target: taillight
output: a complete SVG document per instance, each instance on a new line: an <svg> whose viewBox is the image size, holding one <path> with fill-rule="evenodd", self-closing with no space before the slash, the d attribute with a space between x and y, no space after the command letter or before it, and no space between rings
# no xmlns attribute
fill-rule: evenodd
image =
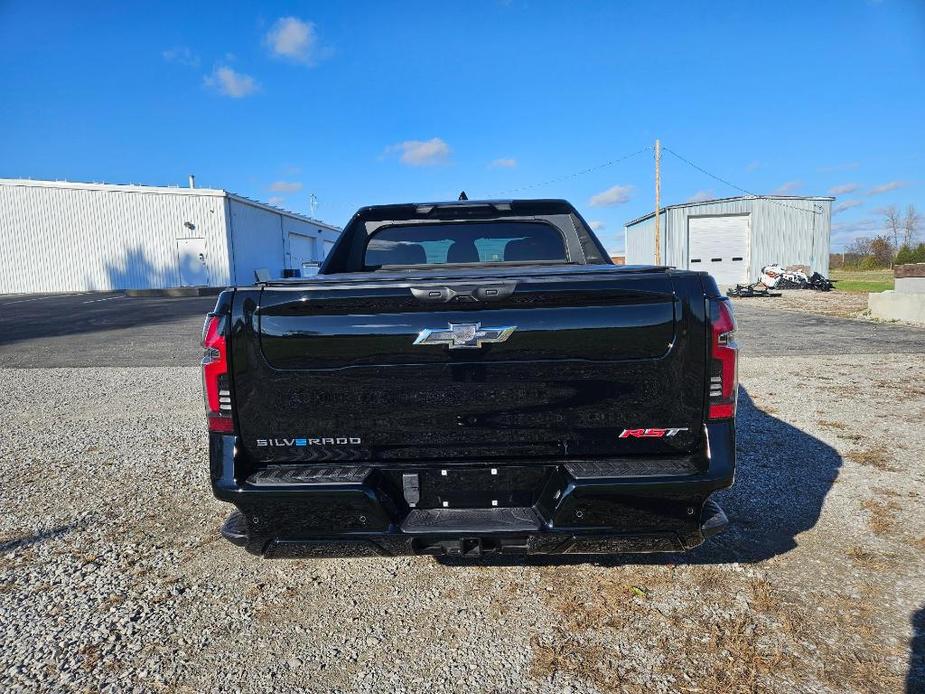
<svg viewBox="0 0 925 694"><path fill-rule="evenodd" d="M233 427L225 332L225 316L208 315L203 327L202 342L204 353L202 360L204 398L209 431L224 433L233 433Z"/></svg>
<svg viewBox="0 0 925 694"><path fill-rule="evenodd" d="M709 300L711 327L711 363L709 389L709 407L708 418L712 420L733 418L736 413L737 394L738 388L737 363L738 350L735 341L736 325L730 301L726 298Z"/></svg>

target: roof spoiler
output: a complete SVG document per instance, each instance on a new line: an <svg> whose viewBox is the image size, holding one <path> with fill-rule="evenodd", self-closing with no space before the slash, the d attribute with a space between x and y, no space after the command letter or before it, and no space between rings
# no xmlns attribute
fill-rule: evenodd
<svg viewBox="0 0 925 694"><path fill-rule="evenodd" d="M480 212L495 213L512 211L512 205L510 201L467 201L451 202L453 203L428 203L415 205L415 210L418 215L425 216L438 216L443 212L450 212L455 216L462 214L466 215Z"/></svg>
<svg viewBox="0 0 925 694"><path fill-rule="evenodd" d="M369 206L359 209L354 216L354 220L371 221L394 221L420 219L472 218L516 214L525 216L567 214L577 214L573 206L565 200L551 199L535 199L515 200L472 200L441 202L430 202Z"/></svg>

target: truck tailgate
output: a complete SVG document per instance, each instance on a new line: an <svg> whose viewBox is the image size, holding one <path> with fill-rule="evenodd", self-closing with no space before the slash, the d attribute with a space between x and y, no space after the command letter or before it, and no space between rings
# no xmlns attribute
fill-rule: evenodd
<svg viewBox="0 0 925 694"><path fill-rule="evenodd" d="M237 291L235 302L236 331L231 344L232 385L241 443L255 459L267 462L346 461L562 459L690 452L701 442L707 359L702 288L694 275L677 276L665 270L631 273L609 265L550 273L543 270L473 276L368 278L355 285L322 281ZM653 436L625 435L651 429Z"/></svg>

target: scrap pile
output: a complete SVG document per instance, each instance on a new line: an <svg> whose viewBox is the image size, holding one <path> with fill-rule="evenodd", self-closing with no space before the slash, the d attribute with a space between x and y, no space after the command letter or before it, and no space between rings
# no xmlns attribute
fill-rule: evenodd
<svg viewBox="0 0 925 694"><path fill-rule="evenodd" d="M835 283L817 272L809 274L809 267L802 265L796 265L784 267L774 264L763 267L759 282L747 285L738 285L733 289L727 290L727 295L731 297L777 297L781 296L780 292L770 292L769 289L808 289L827 292L835 288Z"/></svg>
<svg viewBox="0 0 925 694"><path fill-rule="evenodd" d="M755 283L748 285L737 284L735 288L727 290L727 296L732 297L763 297L772 298L781 296L781 292L769 292L767 287L760 283Z"/></svg>
<svg viewBox="0 0 925 694"><path fill-rule="evenodd" d="M829 291L835 288L835 283L817 272L808 275L809 268L805 266L789 266L785 268L775 264L763 267L759 283L769 288L784 289L810 289L820 291Z"/></svg>

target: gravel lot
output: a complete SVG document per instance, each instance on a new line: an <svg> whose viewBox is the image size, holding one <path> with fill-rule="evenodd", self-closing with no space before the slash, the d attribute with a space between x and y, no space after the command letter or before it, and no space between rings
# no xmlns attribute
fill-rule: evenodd
<svg viewBox="0 0 925 694"><path fill-rule="evenodd" d="M733 301L737 307L741 304L750 305L764 305L772 309L847 318L865 318L869 320L876 320L868 317L868 294L859 292L854 293L841 291L820 292L811 290L792 290L770 290L782 296L771 298L738 298Z"/></svg>
<svg viewBox="0 0 925 694"><path fill-rule="evenodd" d="M844 354L835 340L828 354L745 357L741 365L738 483L720 497L733 528L690 554L523 561L519 558L460 564L428 558L261 561L219 539L216 530L230 509L210 497L197 368L126 368L0 369L0 686L3 690L222 691L226 690L563 692L776 691L922 691L925 687L925 469L925 361L920 353Z"/></svg>

